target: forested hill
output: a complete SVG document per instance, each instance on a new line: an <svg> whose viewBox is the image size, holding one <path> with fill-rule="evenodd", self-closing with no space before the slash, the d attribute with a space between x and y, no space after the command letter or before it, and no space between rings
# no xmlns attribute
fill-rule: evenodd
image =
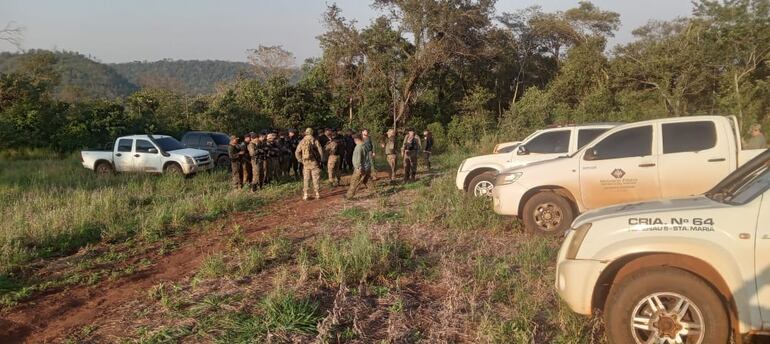
<svg viewBox="0 0 770 344"><path fill-rule="evenodd" d="M60 83L54 91L60 98L71 100L78 98L113 98L124 97L138 90L139 86L130 81L110 66L97 62L87 56L74 52L63 51L54 53L56 60L54 67L61 77ZM0 53L0 73L6 73L19 70L23 66L25 59L40 51L29 51L25 53L12 53L4 52Z"/></svg>
<svg viewBox="0 0 770 344"><path fill-rule="evenodd" d="M240 76L252 78L256 77L250 65L244 62L236 62L216 60L162 60L153 62L139 61L126 63L110 64L110 66L133 83L140 86L165 88L189 94L204 94L213 92L217 84L233 80Z"/></svg>
<svg viewBox="0 0 770 344"><path fill-rule="evenodd" d="M216 60L163 60L151 62L143 61L109 64L99 62L91 57L76 52L64 51L53 52L56 61L54 68L60 74L61 79L54 92L58 98L68 101L101 98L112 99L125 97L143 87L167 89L186 94L206 94L214 92L217 84L232 81L241 76L248 78L256 77L254 71L248 63ZM43 50L31 50L24 53L16 53L4 52L0 53L0 74L17 71L23 66L25 59ZM293 83L299 79L300 72L295 72L290 78Z"/></svg>

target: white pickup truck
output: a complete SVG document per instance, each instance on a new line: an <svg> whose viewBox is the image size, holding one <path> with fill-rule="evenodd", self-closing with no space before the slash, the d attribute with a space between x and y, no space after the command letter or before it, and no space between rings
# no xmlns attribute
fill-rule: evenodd
<svg viewBox="0 0 770 344"><path fill-rule="evenodd" d="M116 140L112 151L101 151L83 150L80 155L82 164L85 168L93 170L100 175L105 175L117 172L141 172L179 174L188 175L211 169L214 165L209 152L197 149L186 148L178 141L172 137L163 135L134 135L121 137Z"/></svg>
<svg viewBox="0 0 770 344"><path fill-rule="evenodd" d="M575 220L559 252L555 282L558 293L575 312L588 315L602 309L609 343L683 343L724 344L732 332L736 344L742 342L746 334L770 333L770 151L766 151L741 167L703 195L612 206L586 212Z"/></svg>
<svg viewBox="0 0 770 344"><path fill-rule="evenodd" d="M576 126L569 126L540 130L536 131L519 143L515 143L517 149L506 152L472 157L463 161L458 169L456 176L456 186L459 190L464 191L473 196L490 196L493 188L496 175L501 171L535 162L547 160L573 153L607 130L617 125L613 123L605 123L601 124L588 124Z"/></svg>
<svg viewBox="0 0 770 344"><path fill-rule="evenodd" d="M577 214L592 209L610 205L670 197L688 196L703 193L731 172L764 150L741 151L741 140L736 118L721 116L694 116L643 121L618 126L606 132L571 156L533 164L501 173L497 177L493 194L493 207L496 214L520 216L529 231L545 234L563 234Z"/></svg>

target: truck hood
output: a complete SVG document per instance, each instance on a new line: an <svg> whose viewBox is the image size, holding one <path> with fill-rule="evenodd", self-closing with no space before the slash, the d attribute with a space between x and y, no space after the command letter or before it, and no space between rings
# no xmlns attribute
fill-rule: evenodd
<svg viewBox="0 0 770 344"><path fill-rule="evenodd" d="M730 207L730 205L714 201L702 195L692 197L664 199L649 201L616 205L587 211L574 220L573 227L576 228L581 225L613 217L625 217L650 213L666 212L673 213L695 210L712 209Z"/></svg>
<svg viewBox="0 0 770 344"><path fill-rule="evenodd" d="M463 167L463 171L468 171L478 167L485 167L494 166L498 168L507 162L511 157L511 153L502 153L498 154L491 154L471 157L465 160Z"/></svg>
<svg viewBox="0 0 770 344"><path fill-rule="evenodd" d="M182 149L170 151L167 151L167 153L172 154L193 157L198 157L202 156L209 155L209 152L204 150L189 148L186 148Z"/></svg>

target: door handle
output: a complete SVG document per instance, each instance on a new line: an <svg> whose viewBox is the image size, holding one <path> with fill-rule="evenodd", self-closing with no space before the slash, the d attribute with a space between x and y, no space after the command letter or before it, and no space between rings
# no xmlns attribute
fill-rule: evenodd
<svg viewBox="0 0 770 344"><path fill-rule="evenodd" d="M642 163L644 164L639 164L638 167L653 167L657 165L654 163Z"/></svg>
<svg viewBox="0 0 770 344"><path fill-rule="evenodd" d="M725 158L712 158L714 159L709 159L706 161L711 162L722 162L726 160Z"/></svg>
<svg viewBox="0 0 770 344"><path fill-rule="evenodd" d="M138 157L136 158L140 157L140 154L134 154L134 157Z"/></svg>
<svg viewBox="0 0 770 344"><path fill-rule="evenodd" d="M119 157L123 155L120 153L117 153L114 155Z"/></svg>

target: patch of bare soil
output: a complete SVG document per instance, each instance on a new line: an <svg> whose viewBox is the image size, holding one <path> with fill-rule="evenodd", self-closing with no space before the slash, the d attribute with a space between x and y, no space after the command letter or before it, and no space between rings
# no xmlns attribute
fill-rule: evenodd
<svg viewBox="0 0 770 344"><path fill-rule="evenodd" d="M92 286L78 285L36 296L19 306L0 313L0 343L36 343L61 342L67 335L84 327L102 323L110 323L110 319L119 319L125 311L123 306L145 295L152 286L165 282L171 283L193 276L205 256L224 248L228 231L204 231L190 231L175 239L179 247L165 255L155 252L149 252L132 260L147 258L154 262L152 266L129 276L110 281L104 281ZM321 193L321 200L304 201L296 197L281 201L256 211L234 213L209 225L210 228L229 228L240 225L247 237L255 237L264 231L277 228L285 228L287 236L304 236L306 230L323 217L325 209L340 204L346 188L342 187L331 190L327 189Z"/></svg>

